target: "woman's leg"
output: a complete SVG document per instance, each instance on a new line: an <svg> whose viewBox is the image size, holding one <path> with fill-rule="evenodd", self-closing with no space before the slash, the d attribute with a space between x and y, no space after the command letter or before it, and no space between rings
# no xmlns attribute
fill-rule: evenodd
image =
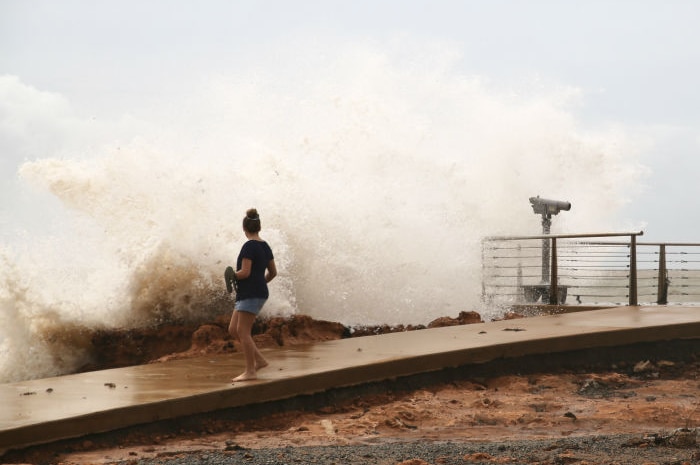
<svg viewBox="0 0 700 465"><path fill-rule="evenodd" d="M231 325L235 325L234 327L241 345L242 350L246 361L246 369L242 374L233 379L234 382L239 381L252 380L257 378L257 370L268 365L267 361L260 352L254 342L252 336L252 327L256 317L254 314L242 311L235 311L232 320Z"/></svg>
<svg viewBox="0 0 700 465"><path fill-rule="evenodd" d="M234 310L232 314L232 315L228 329L228 331L232 338L236 341L238 340L238 335L237 331L238 323L238 312Z"/></svg>
<svg viewBox="0 0 700 465"><path fill-rule="evenodd" d="M234 311L229 325L228 332L232 337L234 341L240 344L240 339L238 335L239 314L244 312ZM269 365L268 361L265 358L254 343L253 344L255 356L255 365L256 371ZM238 349L242 351L242 347L239 346Z"/></svg>
<svg viewBox="0 0 700 465"><path fill-rule="evenodd" d="M268 366L268 362L264 357L255 344L253 344L253 345L255 352L255 364L256 370L258 370Z"/></svg>
<svg viewBox="0 0 700 465"><path fill-rule="evenodd" d="M237 318L236 332L241 345L245 361L245 372L233 379L234 382L239 381L251 380L256 379L255 356L255 345L252 338L252 327L256 316L251 313L239 311L235 311Z"/></svg>

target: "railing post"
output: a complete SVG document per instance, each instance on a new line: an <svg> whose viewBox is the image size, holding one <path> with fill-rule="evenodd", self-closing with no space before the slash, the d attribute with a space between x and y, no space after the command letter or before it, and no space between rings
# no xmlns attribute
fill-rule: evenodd
<svg viewBox="0 0 700 465"><path fill-rule="evenodd" d="M516 283L517 289L518 294L516 299L518 303L524 301L523 275L522 264L522 248L519 243L517 247L518 255L518 262Z"/></svg>
<svg viewBox="0 0 700 465"><path fill-rule="evenodd" d="M554 236L551 240L551 275L550 280L549 303L552 305L558 305L558 298L559 300L558 291L558 282L557 249L557 240Z"/></svg>
<svg viewBox="0 0 700 465"><path fill-rule="evenodd" d="M486 242L482 238L481 245L481 263L482 267L481 274L482 279L481 280L482 290L481 301L486 303L486 284L485 279L486 281L485 254Z"/></svg>
<svg viewBox="0 0 700 465"><path fill-rule="evenodd" d="M668 289L667 276L666 253L666 244L660 244L659 249L659 258L658 281L657 300L657 304L662 305L666 305L668 302Z"/></svg>
<svg viewBox="0 0 700 465"><path fill-rule="evenodd" d="M550 243L549 238L542 238L542 279L544 285L550 277ZM543 235L549 235L550 232L551 220L543 215L542 225L543 229Z"/></svg>
<svg viewBox="0 0 700 465"><path fill-rule="evenodd" d="M630 266L629 289L629 306L638 306L637 285L637 270L636 247L636 235L632 234L630 237Z"/></svg>

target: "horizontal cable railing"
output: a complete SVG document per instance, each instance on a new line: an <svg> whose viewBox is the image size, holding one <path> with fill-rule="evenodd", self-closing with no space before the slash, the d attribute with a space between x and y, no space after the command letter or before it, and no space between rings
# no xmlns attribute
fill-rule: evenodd
<svg viewBox="0 0 700 465"><path fill-rule="evenodd" d="M628 233L575 234L555 235L487 237L482 242L482 295L485 300L494 303L530 303L539 302L553 304L567 303L589 305L626 303L635 306L639 302L665 304L670 303L700 303L700 243L648 243L636 242L641 232ZM625 236L626 241L605 241L600 239Z"/></svg>

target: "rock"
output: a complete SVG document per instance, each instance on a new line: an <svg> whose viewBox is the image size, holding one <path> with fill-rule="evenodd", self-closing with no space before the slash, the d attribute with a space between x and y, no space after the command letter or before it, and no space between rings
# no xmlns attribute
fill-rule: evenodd
<svg viewBox="0 0 700 465"><path fill-rule="evenodd" d="M493 458L490 454L482 452L476 452L478 453L473 453L465 456L463 457L465 461L471 462L482 461L491 461Z"/></svg>
<svg viewBox="0 0 700 465"><path fill-rule="evenodd" d="M333 424L330 420L325 419L320 421L320 423L327 435L333 436L337 433Z"/></svg>
<svg viewBox="0 0 700 465"><path fill-rule="evenodd" d="M682 428L674 431L668 440L669 444L675 447L682 448L688 448L696 446L697 442L697 429Z"/></svg>
<svg viewBox="0 0 700 465"><path fill-rule="evenodd" d="M220 341L229 337L228 332L220 326L208 324L201 326L192 334L190 350L203 350L216 341Z"/></svg>
<svg viewBox="0 0 700 465"><path fill-rule="evenodd" d="M481 323L483 322L479 313L472 311L467 312L462 310L456 318L446 317L441 317L434 320L428 324L428 328L432 328L452 326Z"/></svg>
<svg viewBox="0 0 700 465"><path fill-rule="evenodd" d="M642 373L651 371L655 368L654 367L653 363L648 360L639 362L634 366L633 371L635 373Z"/></svg>
<svg viewBox="0 0 700 465"><path fill-rule="evenodd" d="M288 318L277 317L259 321L254 327L254 333L266 334L277 343L278 346L287 346L312 342L335 340L343 338L347 333L347 329L343 325L339 323L320 320L315 320L308 316L304 315L295 315Z"/></svg>

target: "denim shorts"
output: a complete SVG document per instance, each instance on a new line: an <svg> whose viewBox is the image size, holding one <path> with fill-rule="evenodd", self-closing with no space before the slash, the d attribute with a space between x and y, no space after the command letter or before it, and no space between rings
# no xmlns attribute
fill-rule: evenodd
<svg viewBox="0 0 700 465"><path fill-rule="evenodd" d="M250 298L236 301L234 306L234 310L241 311L258 315L267 300L266 298Z"/></svg>

